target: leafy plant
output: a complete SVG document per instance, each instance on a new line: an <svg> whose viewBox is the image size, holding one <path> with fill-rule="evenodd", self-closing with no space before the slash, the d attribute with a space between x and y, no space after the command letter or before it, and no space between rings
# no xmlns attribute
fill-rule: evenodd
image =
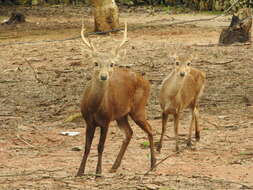
<svg viewBox="0 0 253 190"><path fill-rule="evenodd" d="M148 141L145 141L141 143L141 147L145 149L148 148L149 148L150 144Z"/></svg>

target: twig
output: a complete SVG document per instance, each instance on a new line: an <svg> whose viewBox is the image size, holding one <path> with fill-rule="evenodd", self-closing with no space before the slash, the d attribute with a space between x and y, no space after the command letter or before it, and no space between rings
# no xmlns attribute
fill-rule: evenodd
<svg viewBox="0 0 253 190"><path fill-rule="evenodd" d="M40 83L44 84L44 83L40 78L39 80L38 73L29 61L25 58L24 59L32 70L35 78L36 79L38 83Z"/></svg>
<svg viewBox="0 0 253 190"><path fill-rule="evenodd" d="M217 128L219 128L219 125L210 121L206 118L202 118L204 119L201 118L201 119L202 121L212 125Z"/></svg>
<svg viewBox="0 0 253 190"><path fill-rule="evenodd" d="M206 63L219 65L231 63L235 60L232 59L230 60L226 60L218 62L214 62L206 60L202 60L198 62L200 63Z"/></svg>
<svg viewBox="0 0 253 190"><path fill-rule="evenodd" d="M146 175L150 173L148 172L150 172L155 169L155 168L166 160L171 157L179 154L179 152L175 152L177 153L170 154L161 160L157 163L156 163L154 167L150 169L145 173L143 174ZM187 148L183 148L180 152L181 152Z"/></svg>
<svg viewBox="0 0 253 190"><path fill-rule="evenodd" d="M34 148L36 147L26 141L21 137L18 135L16 135L19 140L30 146L30 147Z"/></svg>

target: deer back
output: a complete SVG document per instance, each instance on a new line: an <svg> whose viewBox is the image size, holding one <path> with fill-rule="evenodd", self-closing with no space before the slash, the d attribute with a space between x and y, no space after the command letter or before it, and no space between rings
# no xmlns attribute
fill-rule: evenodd
<svg viewBox="0 0 253 190"><path fill-rule="evenodd" d="M190 70L189 74L187 75L184 83L181 90L178 94L178 98L180 102L182 108L185 108L189 106L189 105L193 105L196 103L197 103L199 97L200 97L204 87L205 79L205 73L197 69L191 67Z"/></svg>

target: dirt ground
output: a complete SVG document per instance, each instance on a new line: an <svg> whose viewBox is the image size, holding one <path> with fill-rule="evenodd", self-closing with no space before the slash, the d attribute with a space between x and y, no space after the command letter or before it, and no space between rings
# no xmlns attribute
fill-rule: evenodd
<svg viewBox="0 0 253 190"><path fill-rule="evenodd" d="M230 46L217 46L219 34L223 27L229 24L229 16L216 18L216 20L169 26L170 23L185 20L214 17L207 14L188 14L174 15L163 12L151 12L141 8L121 10L121 21L127 18L129 25L127 49L127 55L122 64L129 64L134 72L145 73L145 77L152 83L151 96L148 107L148 118L154 130L155 142L159 140L161 130L160 109L157 97L162 79L171 71L171 65L169 56L176 52L196 55L193 66L206 72L207 76L207 84L203 95L200 101L201 129L201 141L195 145L193 150L186 149L186 137L190 120L190 112L186 110L181 119L181 125L179 131L181 136L180 151L179 155L174 152L175 144L173 137L172 121L169 122L162 153L156 155L159 161L171 154L168 159L157 166L156 170L144 176L149 169L150 160L149 149L142 146L147 140L146 135L132 122L134 135L117 173L111 174L109 170L119 150L123 137L119 129L112 123L106 143L103 159L103 177L95 179L94 175L97 158L98 130L96 133L84 177L75 177L84 150L78 151L84 144L85 125L81 118L71 122L65 121L69 116L79 112L79 101L92 69L85 54L81 50L81 43L80 38L72 40L49 42L41 42L45 40L60 40L80 36L81 15L84 11L86 28L91 32L93 20L89 8L71 8L47 7L45 8L23 8L27 16L27 23L14 26L0 26L0 185L0 189L6 190L19 189L114 189L134 189L186 190L193 189L200 190L253 189L253 67L252 44L237 44ZM107 35L91 35L90 38L99 49L110 49L119 43L122 37L122 33ZM65 131L76 131L82 133L75 137L59 135ZM12 44L18 42L30 42L36 41L39 43ZM0 21L8 17L0 17Z"/></svg>

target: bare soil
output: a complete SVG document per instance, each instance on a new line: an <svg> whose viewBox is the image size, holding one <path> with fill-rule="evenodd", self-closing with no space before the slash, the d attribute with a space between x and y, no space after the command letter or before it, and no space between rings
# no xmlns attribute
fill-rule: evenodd
<svg viewBox="0 0 253 190"><path fill-rule="evenodd" d="M214 15L200 14L171 15L163 12L149 12L140 8L135 10L122 10L121 21L127 18L129 25L127 51L127 55L122 64L132 65L131 69L140 73L145 73L145 77L152 83L152 90L148 108L148 118L154 130L155 142L160 138L161 124L159 103L157 97L162 79L171 71L171 65L169 57L173 52L179 52L187 54L193 53L197 56L192 66L207 72L207 82L204 93L200 101L201 127L201 139L200 143L195 143L192 150L186 149L186 141L190 119L190 113L187 109L182 116L180 129L181 141L179 154L174 154L173 123L169 122L163 150L157 155L158 161L170 155L168 159L157 166L156 170L144 176L149 169L150 163L149 149L142 145L147 141L146 135L132 122L134 135L119 169L117 173L111 174L109 170L119 150L123 137L116 125L112 123L106 144L103 160L103 177L95 179L94 173L97 160L97 152L96 148L99 132L97 130L84 177L75 177L83 151L74 151L73 147L83 147L85 131L84 121L80 118L72 122L64 122L69 116L79 112L79 101L92 69L85 54L81 50L82 46L80 38L72 40L48 42L42 40L60 40L80 36L81 15L84 11L88 31L92 31L93 21L89 8L71 8L45 7L43 8L25 8L27 23L13 26L0 26L0 185L0 189L102 189L158 189L162 190L183 189L214 190L233 189L253 189L253 69L252 44L237 44L230 46L217 46L220 30L229 23L229 16L216 18L216 20L169 26L171 22L202 18L210 18ZM91 39L99 49L109 50L119 43L122 37L122 32L109 35L90 35ZM64 131L76 131L82 134L73 137L60 135ZM31 41L36 43L12 44ZM1 21L7 17L0 17ZM28 60L32 67L25 61Z"/></svg>

